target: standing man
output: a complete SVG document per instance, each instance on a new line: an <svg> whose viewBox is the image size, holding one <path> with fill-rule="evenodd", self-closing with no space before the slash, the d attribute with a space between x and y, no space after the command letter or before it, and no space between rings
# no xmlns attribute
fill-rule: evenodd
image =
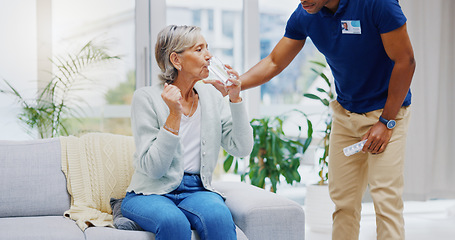
<svg viewBox="0 0 455 240"><path fill-rule="evenodd" d="M407 128L410 114L411 94L409 89L415 68L415 62L412 48L406 27L406 19L397 0L301 0L300 4L288 20L284 36L269 55L240 77L243 89L255 87L265 83L285 69L303 47L308 36L320 52L324 54L334 76L337 95L337 100L330 104L334 113L330 142L329 161L329 191L336 208L333 214L333 226L332 239L358 239L362 197L368 184L375 206L377 221L377 239L404 239L403 201L402 199L404 158ZM343 148L364 139L368 139L363 149L364 153L360 153L347 157L343 153Z"/></svg>

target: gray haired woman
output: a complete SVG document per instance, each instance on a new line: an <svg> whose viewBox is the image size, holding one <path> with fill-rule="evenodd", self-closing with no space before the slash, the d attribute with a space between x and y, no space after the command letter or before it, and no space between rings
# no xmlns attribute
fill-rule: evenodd
<svg viewBox="0 0 455 240"><path fill-rule="evenodd" d="M212 176L221 147L234 156L243 157L249 155L253 146L252 130L247 116L244 102L239 94L241 87L237 72L227 65L231 85L226 86L220 81L199 81L209 76L208 64L211 57L208 46L198 27L172 25L163 29L158 35L155 48L156 60L161 70L160 78L162 82L151 87L144 87L136 90L133 98L131 119L136 148L134 159L135 170L125 198L122 203L122 212L124 216L136 222L144 229L156 234L156 239L191 239L191 229L195 229L201 239L236 239L235 224L221 194L214 189L211 184ZM224 96L229 96L229 102L224 100Z"/></svg>

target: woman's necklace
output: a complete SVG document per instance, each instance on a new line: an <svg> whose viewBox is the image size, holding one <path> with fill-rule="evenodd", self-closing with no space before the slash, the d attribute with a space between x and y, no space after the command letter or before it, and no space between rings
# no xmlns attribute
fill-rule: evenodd
<svg viewBox="0 0 455 240"><path fill-rule="evenodd" d="M193 94L192 95L193 98L191 107L189 112L188 115L187 115L183 113L186 117L189 117L191 114L194 106L195 98L194 90L192 90Z"/></svg>

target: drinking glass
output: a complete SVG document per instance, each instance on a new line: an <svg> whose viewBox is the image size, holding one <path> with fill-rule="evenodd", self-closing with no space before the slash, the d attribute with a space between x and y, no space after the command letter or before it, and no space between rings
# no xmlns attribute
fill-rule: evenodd
<svg viewBox="0 0 455 240"><path fill-rule="evenodd" d="M209 61L210 63L210 65L208 67L210 73L214 75L217 79L221 80L224 84L228 86L232 84L232 82L229 82L228 79L229 77L235 78L235 75L231 74L230 74L226 71L228 70L220 59L215 56L212 56ZM210 74L209 77L210 79Z"/></svg>

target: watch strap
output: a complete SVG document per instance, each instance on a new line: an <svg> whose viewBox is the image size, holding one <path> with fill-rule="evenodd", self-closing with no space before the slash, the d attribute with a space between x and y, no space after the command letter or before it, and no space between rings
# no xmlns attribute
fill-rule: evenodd
<svg viewBox="0 0 455 240"><path fill-rule="evenodd" d="M387 126L387 125L389 121L389 120L386 119L381 116L379 117L379 121Z"/></svg>

